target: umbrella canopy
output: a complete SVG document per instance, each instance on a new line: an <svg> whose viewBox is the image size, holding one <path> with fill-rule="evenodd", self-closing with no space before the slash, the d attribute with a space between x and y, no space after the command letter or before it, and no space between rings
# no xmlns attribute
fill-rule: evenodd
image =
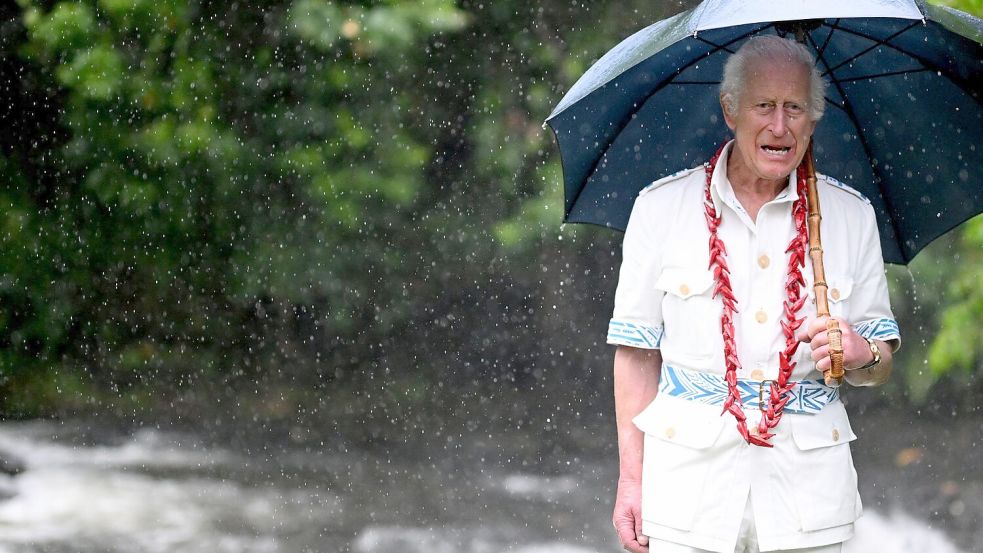
<svg viewBox="0 0 983 553"><path fill-rule="evenodd" d="M983 210L983 20L946 7L930 6L908 0L783 0L706 0L695 8L640 30L603 56L574 85L547 119L560 146L565 186L565 221L625 229L637 192L654 180L706 161L729 134L720 111L718 87L726 58L754 34L785 34L799 21L807 25L806 43L817 57L817 66L828 84L826 113L816 129L813 140L817 169L854 187L870 199L878 216L884 260L891 263L906 263L936 237Z"/></svg>

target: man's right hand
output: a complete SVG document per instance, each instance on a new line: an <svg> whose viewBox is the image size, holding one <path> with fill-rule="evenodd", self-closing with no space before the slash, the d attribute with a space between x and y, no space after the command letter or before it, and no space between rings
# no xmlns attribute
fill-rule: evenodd
<svg viewBox="0 0 983 553"><path fill-rule="evenodd" d="M613 523L622 546L631 553L645 553L649 552L648 537L642 534L641 503L641 482L619 479L613 514Z"/></svg>

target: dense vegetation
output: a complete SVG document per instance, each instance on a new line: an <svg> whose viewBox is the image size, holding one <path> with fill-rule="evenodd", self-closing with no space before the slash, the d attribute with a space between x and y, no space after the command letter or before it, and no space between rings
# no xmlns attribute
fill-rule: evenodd
<svg viewBox="0 0 983 553"><path fill-rule="evenodd" d="M590 63L624 35L683 8L679 3L494 0L207 2L184 0L20 1L4 8L0 39L0 144L0 412L17 417L94 410L157 412L230 400L275 417L326 408L334 413L380 412L387 419L443 394L461 398L452 410L514 394L534 398L579 389L604 390L612 352L602 343L619 256L620 235L594 229L563 227L559 164L552 138L540 125L555 103ZM893 299L907 339L892 397L920 403L933 383L964 399L981 392L978 371L983 360L983 221L979 217L922 254L910 268L892 270Z"/></svg>

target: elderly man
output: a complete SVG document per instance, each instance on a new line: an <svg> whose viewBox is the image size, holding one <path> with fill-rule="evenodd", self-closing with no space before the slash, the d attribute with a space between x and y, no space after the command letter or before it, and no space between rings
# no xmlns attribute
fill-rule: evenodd
<svg viewBox="0 0 983 553"><path fill-rule="evenodd" d="M807 256L805 176L798 169L824 107L824 86L806 47L774 35L750 39L727 61L720 96L724 119L735 136L706 164L651 184L636 199L624 239L623 260L607 342L618 346L613 366L620 461L620 475L613 520L623 546L631 552L721 552L793 551L833 553L850 537L861 507L849 444L855 437L836 388L825 386L819 372L830 367L826 320L816 317L811 263ZM886 382L900 337L891 311L873 208L863 195L821 174L816 182L824 216L822 231L831 315L840 321L847 384L870 387ZM769 390L784 374L785 381L794 383L769 413Z"/></svg>

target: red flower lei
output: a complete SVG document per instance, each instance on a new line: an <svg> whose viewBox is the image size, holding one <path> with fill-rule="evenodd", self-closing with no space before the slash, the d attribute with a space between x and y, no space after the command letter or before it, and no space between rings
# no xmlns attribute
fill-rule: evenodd
<svg viewBox="0 0 983 553"><path fill-rule="evenodd" d="M713 270L715 282L713 297L721 296L723 305L721 323L726 370L725 379L728 385L728 397L725 401L722 414L729 411L736 418L738 431L749 444L772 448L770 438L775 435L770 431L780 422L784 407L790 399L787 393L796 385L789 380L796 364L792 359L799 345L794 332L802 325L804 318L795 318L807 298L802 292L805 284L802 272L808 240L806 225L806 181L804 168L801 164L797 172L797 197L792 207L792 214L796 232L785 252L789 254L785 287L784 318L780 323L786 339L786 348L779 353L780 370L777 380L770 382L768 407L763 411L755 433L749 432L737 383L737 371L741 366L737 354L733 318L737 311L736 300L732 290L726 258L726 249L717 232L721 219L714 206L711 195L711 177L725 145L721 147L706 165L705 214L710 236L709 240L710 266Z"/></svg>

